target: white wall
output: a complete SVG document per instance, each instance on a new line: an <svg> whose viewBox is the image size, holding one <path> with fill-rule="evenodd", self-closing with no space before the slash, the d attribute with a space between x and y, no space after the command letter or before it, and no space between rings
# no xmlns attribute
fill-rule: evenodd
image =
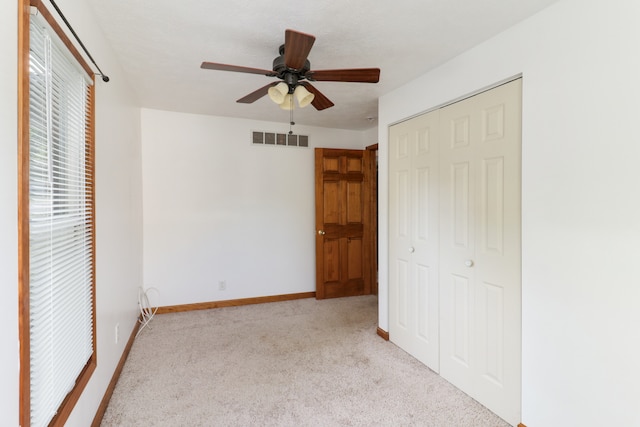
<svg viewBox="0 0 640 427"><path fill-rule="evenodd" d="M57 0L58 4L83 40L98 64L111 80L107 84L96 76L96 185L96 261L97 307L96 311L98 366L66 425L70 427L90 425L136 321L137 313L137 290L142 282L142 204L140 108L131 88L124 80L124 75L110 47L103 36L88 4L77 0ZM119 342L115 343L115 325L120 325Z"/></svg>
<svg viewBox="0 0 640 427"><path fill-rule="evenodd" d="M137 311L137 287L142 281L142 243L140 121L140 111L130 89L123 81L122 73L85 2L70 0L57 0L58 4L103 70L111 77L111 83L103 83L98 77L96 84L96 152L97 334L98 366L66 425L84 427L91 423L135 322ZM17 246L17 1L6 2L0 17L0 124L0 283L2 287L0 302L0 408L1 425L18 426L19 394ZM114 330L116 322L120 324L120 342L115 344Z"/></svg>
<svg viewBox="0 0 640 427"><path fill-rule="evenodd" d="M522 72L523 76L522 224L523 348L523 393L522 420L528 427L628 425L640 425L640 338L640 290L637 271L640 235L640 142L637 128L640 115L640 27L636 24L640 13L640 3L636 0L594 1L564 0L381 99L379 108L380 166L380 327L388 330L388 267L388 125Z"/></svg>
<svg viewBox="0 0 640 427"><path fill-rule="evenodd" d="M378 142L378 133L377 126L376 128L375 126L371 128L363 131L363 136L366 146L368 146L379 143Z"/></svg>
<svg viewBox="0 0 640 427"><path fill-rule="evenodd" d="M315 291L314 226L314 147L361 148L368 144L362 132L295 126L294 133L309 136L310 148L250 144L251 130L287 133L289 124L216 117L142 109L144 244L144 286L157 288L158 292L150 292L152 304L162 306ZM226 280L227 289L219 292L218 283Z"/></svg>
<svg viewBox="0 0 640 427"><path fill-rule="evenodd" d="M19 352L18 331L18 299L17 222L17 14L17 2L13 1L3 4L3 11L0 15L0 76L0 343L0 399L0 412L3 422L7 425L18 425Z"/></svg>

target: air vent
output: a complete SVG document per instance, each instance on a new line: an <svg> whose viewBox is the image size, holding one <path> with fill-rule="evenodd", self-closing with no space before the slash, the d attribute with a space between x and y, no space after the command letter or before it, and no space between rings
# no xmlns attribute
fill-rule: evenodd
<svg viewBox="0 0 640 427"><path fill-rule="evenodd" d="M308 143L309 137L305 135L288 134L265 132L252 131L252 143L256 144L288 146L301 147L308 147Z"/></svg>

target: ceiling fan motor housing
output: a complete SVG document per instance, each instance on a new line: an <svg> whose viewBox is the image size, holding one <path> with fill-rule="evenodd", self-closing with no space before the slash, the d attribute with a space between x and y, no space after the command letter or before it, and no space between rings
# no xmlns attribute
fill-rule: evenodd
<svg viewBox="0 0 640 427"><path fill-rule="evenodd" d="M299 80L305 79L305 75L310 69L310 62L307 58L302 68L298 70L287 67L284 54L284 45L281 45L279 49L280 55L273 60L273 71L277 73L277 77L281 79L288 84L290 93L292 93Z"/></svg>

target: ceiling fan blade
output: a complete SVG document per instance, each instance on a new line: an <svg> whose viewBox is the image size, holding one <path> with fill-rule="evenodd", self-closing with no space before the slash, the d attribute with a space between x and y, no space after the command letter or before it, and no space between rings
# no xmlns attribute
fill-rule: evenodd
<svg viewBox="0 0 640 427"><path fill-rule="evenodd" d="M200 65L202 69L218 70L223 71L242 72L244 73L257 74L269 76L276 76L277 74L271 70L258 69L254 68L224 64L208 62L204 62Z"/></svg>
<svg viewBox="0 0 640 427"><path fill-rule="evenodd" d="M288 29L285 32L285 44L284 53L285 65L289 68L299 70L303 68L315 40L315 36Z"/></svg>
<svg viewBox="0 0 640 427"><path fill-rule="evenodd" d="M322 110L334 106L334 103L330 100L316 88L308 82L301 82L300 84L304 85L308 91L314 94L314 98L311 104L318 110Z"/></svg>
<svg viewBox="0 0 640 427"><path fill-rule="evenodd" d="M235 102L242 103L252 103L261 98L267 94L269 88L277 84L279 82L272 82L241 98Z"/></svg>
<svg viewBox="0 0 640 427"><path fill-rule="evenodd" d="M304 74L306 78L312 81L323 81L346 82L352 82L375 83L379 82L380 68L362 68L360 69L349 69L327 70L312 70Z"/></svg>

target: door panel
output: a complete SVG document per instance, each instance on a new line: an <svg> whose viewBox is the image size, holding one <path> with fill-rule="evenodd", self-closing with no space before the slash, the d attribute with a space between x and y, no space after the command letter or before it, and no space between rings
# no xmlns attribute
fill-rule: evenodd
<svg viewBox="0 0 640 427"><path fill-rule="evenodd" d="M416 173L417 197L416 238L423 243L429 241L429 224L432 219L429 211L430 205L429 178L431 171L428 167L417 168Z"/></svg>
<svg viewBox="0 0 640 427"><path fill-rule="evenodd" d="M409 262L404 259L397 258L395 261L394 278L395 285L394 292L395 299L393 306L395 310L394 313L394 327L397 326L399 328L393 333L399 337L409 333L409 316L411 312L410 307L409 295L411 289L409 279Z"/></svg>
<svg viewBox="0 0 640 427"><path fill-rule="evenodd" d="M362 223L363 219L363 182L351 182L347 181L346 184L347 197L346 214L346 223Z"/></svg>
<svg viewBox="0 0 640 427"><path fill-rule="evenodd" d="M470 243L469 240L471 231L470 228L469 207L472 202L470 196L469 185L470 166L469 162L459 162L451 165L451 174L450 199L453 205L452 217L453 221L452 228L453 246L460 248L469 248Z"/></svg>
<svg viewBox="0 0 640 427"><path fill-rule="evenodd" d="M520 200L520 130L521 86L518 80L444 108L441 112L441 137L444 142L440 154L441 168L450 172L441 174L440 250L441 292L443 299L441 322L441 375L510 423L516 424L520 421L521 365Z"/></svg>
<svg viewBox="0 0 640 427"><path fill-rule="evenodd" d="M368 270L365 266L369 265L370 251L368 250L370 235L365 213L366 159L363 150L317 149L315 150L316 200L316 295L318 299L370 294L371 285Z"/></svg>
<svg viewBox="0 0 640 427"><path fill-rule="evenodd" d="M416 266L416 278L418 282L416 300L416 306L415 310L417 318L416 327L416 337L422 341L423 345L429 345L429 342L435 338L432 336L433 326L428 311L418 309L421 307L429 307L431 303L431 296L429 290L433 284L429 282L432 275L429 266L424 264L418 263Z"/></svg>
<svg viewBox="0 0 640 427"><path fill-rule="evenodd" d="M396 226L395 233L395 238L407 239L407 246L408 248L409 230L409 226L411 222L411 218L409 204L409 196L410 190L409 183L410 179L408 170L399 170L394 173L395 177L394 186L396 198L393 207L396 218L394 222Z"/></svg>
<svg viewBox="0 0 640 427"><path fill-rule="evenodd" d="M437 185L438 171L438 111L393 126L390 130L390 153L389 248L390 260L389 264L390 284L389 293L390 315L389 335L391 340L435 371L439 371L438 317L439 313L438 260L438 189Z"/></svg>
<svg viewBox="0 0 640 427"><path fill-rule="evenodd" d="M363 277L363 239L359 238L348 238L347 243L348 261L347 268L348 272L347 277L350 280L356 280Z"/></svg>
<svg viewBox="0 0 640 427"><path fill-rule="evenodd" d="M452 341L453 345L452 355L454 360L458 362L462 367L468 368L469 364L469 296L469 278L453 274L451 278L453 297L453 311L452 315L453 319L453 327L454 337Z"/></svg>
<svg viewBox="0 0 640 427"><path fill-rule="evenodd" d="M339 182L323 182L323 220L325 224L339 224L340 220L339 203L340 205L339 195L340 197L339 188Z"/></svg>
<svg viewBox="0 0 640 427"><path fill-rule="evenodd" d="M504 194L503 190L505 185L504 178L504 157L483 159L482 164L482 180L480 184L480 199L482 208L481 213L481 228L483 235L480 239L482 246L482 250L487 253L492 252L496 254L502 254L503 248L504 214Z"/></svg>
<svg viewBox="0 0 640 427"><path fill-rule="evenodd" d="M324 256L324 265L323 272L324 270L323 281L326 282L336 282L339 280L340 270L340 256L339 239L326 239L323 246Z"/></svg>
<svg viewBox="0 0 640 427"><path fill-rule="evenodd" d="M485 282L478 288L479 292L477 301L478 311L482 313L487 313L487 317L482 317L478 326L479 342L478 355L479 373L486 379L491 381L497 386L502 386L504 377L504 287Z"/></svg>

